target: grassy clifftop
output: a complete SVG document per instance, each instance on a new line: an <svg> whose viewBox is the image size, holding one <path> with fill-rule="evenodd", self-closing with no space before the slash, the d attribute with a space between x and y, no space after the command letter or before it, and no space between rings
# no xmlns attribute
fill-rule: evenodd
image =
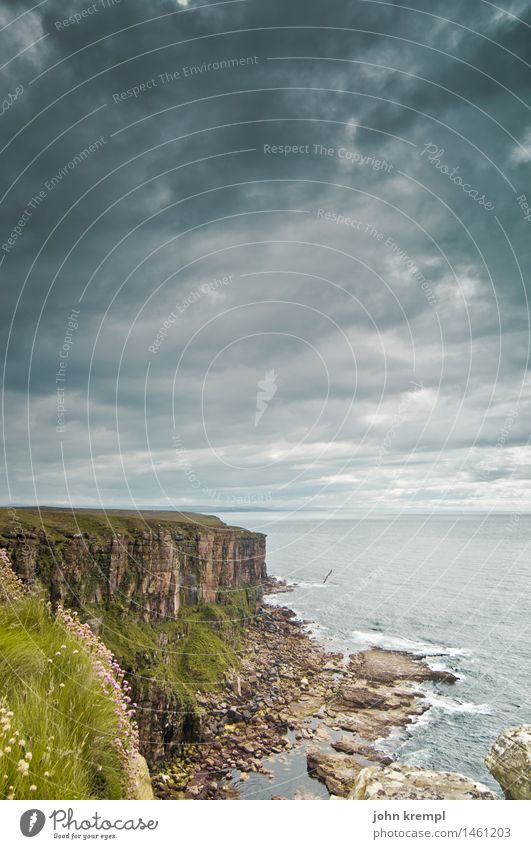
<svg viewBox="0 0 531 849"><path fill-rule="evenodd" d="M123 734L115 704L103 687L84 643L50 615L42 600L22 595L11 603L0 603L0 677L2 696L0 707L0 798L31 799L120 799L128 796L125 761L116 742Z"/></svg>
<svg viewBox="0 0 531 849"><path fill-rule="evenodd" d="M18 507L14 508L0 507L0 535L6 536L13 534L43 530L51 539L78 534L90 534L100 541L114 534L129 534L143 530L167 530L188 535L202 529L230 530L240 532L246 536L253 536L252 532L229 526L215 516L189 512L169 511L96 510L76 507L72 509L48 507Z"/></svg>
<svg viewBox="0 0 531 849"><path fill-rule="evenodd" d="M0 797L50 799L124 798L123 766L116 750L110 743L118 733L117 719L111 703L98 686L90 662L79 641L67 634L48 614L41 601L25 598L17 603L0 609L0 677L3 693L0 738Z"/></svg>
<svg viewBox="0 0 531 849"><path fill-rule="evenodd" d="M113 654L133 677L136 698L143 703L148 715L160 719L157 708L162 707L164 717L170 706L177 726L186 719L194 733L200 728L201 713L196 700L197 691L217 688L224 674L237 665L237 654L242 626L252 613L252 592L241 590L225 605L203 603L189 608L175 621L144 623L113 609L99 609L99 638L74 615L60 608L54 614L41 597L28 593L12 571L5 551L0 554L0 799L129 799L134 791L132 765L138 761L136 729L130 713L128 689Z"/></svg>

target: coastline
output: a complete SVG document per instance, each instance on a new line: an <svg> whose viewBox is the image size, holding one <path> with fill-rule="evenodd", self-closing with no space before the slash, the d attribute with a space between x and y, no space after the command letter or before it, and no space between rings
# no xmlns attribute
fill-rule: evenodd
<svg viewBox="0 0 531 849"><path fill-rule="evenodd" d="M457 679L451 672L431 669L424 658L407 652L373 648L350 655L327 651L308 630L309 622L300 621L289 607L264 602L249 626L241 653L238 672L228 676L221 690L197 695L203 711L201 742L184 746L182 755L165 766L152 778L157 798L222 799L251 798L345 798L352 792L361 770L369 766L384 767L393 763L392 758L380 751L377 742L413 722L431 707L417 684L428 681L452 683ZM291 588L284 582L269 578L263 589L268 596L289 592ZM286 777L291 760L296 762L295 779ZM302 775L303 762L308 775Z"/></svg>

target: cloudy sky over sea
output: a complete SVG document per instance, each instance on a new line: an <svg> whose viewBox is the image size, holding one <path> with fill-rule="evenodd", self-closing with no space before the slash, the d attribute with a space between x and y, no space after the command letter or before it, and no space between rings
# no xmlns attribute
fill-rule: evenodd
<svg viewBox="0 0 531 849"><path fill-rule="evenodd" d="M216 3L125 0L0 2L0 41L2 58L0 252L4 446L2 481L5 503L232 508L529 509L529 279L531 232L531 2L527 0L393 3L376 0L232 0Z"/></svg>

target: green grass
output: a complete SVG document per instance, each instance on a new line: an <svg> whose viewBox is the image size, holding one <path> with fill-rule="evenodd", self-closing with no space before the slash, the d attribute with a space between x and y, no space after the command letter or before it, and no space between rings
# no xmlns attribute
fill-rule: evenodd
<svg viewBox="0 0 531 849"><path fill-rule="evenodd" d="M82 642L51 617L43 601L33 596L24 595L0 606L0 701L0 752L0 798L33 799L111 799L124 797L124 766L112 742L118 733L114 704L104 695ZM139 702L151 697L153 682L169 696L169 703L176 704L188 728L199 727L198 691L220 688L226 674L238 666L238 652L244 627L254 614L255 590L229 588L218 592L218 602L184 606L176 620L146 623L116 606L83 608L84 617L102 620L99 636L125 669ZM79 531L69 511L50 511L46 513L46 534L58 535L54 547L66 544L66 534ZM82 510L81 530L102 535L105 530L103 513ZM115 531L138 532L138 521L132 513L116 518ZM26 528L42 526L37 512L19 510L18 522ZM17 765L29 751L32 755L27 776L17 771ZM43 573L52 566L42 545L39 564ZM1 726L8 717L12 726L3 733ZM196 533L193 524L186 524L186 533ZM173 531L182 526L172 517ZM152 527L160 527L161 517L156 518Z"/></svg>
<svg viewBox="0 0 531 849"><path fill-rule="evenodd" d="M198 623L191 628L189 635L184 638L178 660L179 664L179 678L186 684L197 689L212 689L219 685L223 674L236 666L237 658L236 653L227 642L213 630L211 626Z"/></svg>
<svg viewBox="0 0 531 849"><path fill-rule="evenodd" d="M159 531L166 530L181 534L186 538L194 535L199 528L225 529L229 527L215 516L188 512L147 510L137 513L133 511L123 510L102 511L82 508L64 509L43 507L39 508L16 507L18 508L0 508L0 535L15 533L29 533L41 530L54 542L68 535L79 533L86 533L94 537L99 542L109 539L113 533L133 535L145 530ZM254 534L239 528L230 529L250 537Z"/></svg>
<svg viewBox="0 0 531 849"><path fill-rule="evenodd" d="M112 703L102 690L81 640L73 636L52 618L43 602L33 597L26 596L0 606L0 680L1 684L0 747L0 798L31 799L123 799L124 787L123 766L116 749L111 744L118 732L117 720ZM30 767L27 776L16 770L18 762L25 759ZM1 727L10 721L10 729Z"/></svg>
<svg viewBox="0 0 531 849"><path fill-rule="evenodd" d="M187 715L192 723L201 713L196 698L198 691L211 691L220 687L226 674L238 666L238 649L242 640L243 628L254 614L254 591L244 589L227 594L223 604L202 603L183 608L180 617L172 621L145 623L116 608L107 609L95 608L91 612L102 621L100 637L117 658L127 673L138 697L151 680L155 682L160 689L176 699L181 708L182 716Z"/></svg>
<svg viewBox="0 0 531 849"><path fill-rule="evenodd" d="M232 594L228 604L201 604L182 608L180 617L172 621L144 622L117 608L95 608L90 612L101 621L100 637L117 658L133 688L133 698L141 704L154 697L159 698L157 692L164 694L163 699L176 711L182 726L183 742L189 742L200 727L202 709L197 698L199 692L220 689L226 675L238 667L238 649L242 640L243 626L254 613L254 592L242 590Z"/></svg>
<svg viewBox="0 0 531 849"><path fill-rule="evenodd" d="M160 684L179 694L184 702L192 705L195 691L216 688L221 682L224 674L237 665L237 650L241 639L242 629L252 615L254 595L244 590L231 593L228 604L213 604L203 603L183 608L180 617L172 621L146 623L138 620L116 608L105 609L96 608L92 611L102 622L101 639L115 655L124 669L143 678L153 678Z"/></svg>

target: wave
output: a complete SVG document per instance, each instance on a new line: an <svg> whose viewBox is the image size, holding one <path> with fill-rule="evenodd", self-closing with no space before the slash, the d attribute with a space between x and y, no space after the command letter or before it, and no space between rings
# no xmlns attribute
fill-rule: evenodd
<svg viewBox="0 0 531 849"><path fill-rule="evenodd" d="M403 746L409 736L409 729L413 727L412 725L406 727L402 726L397 726L393 727L388 735L376 739L373 744L374 748L379 752L389 756L394 757L399 749Z"/></svg>
<svg viewBox="0 0 531 849"><path fill-rule="evenodd" d="M443 696L436 693L427 693L425 697L431 708L436 708L451 713L486 714L491 714L491 706L488 704L478 704L458 701L458 700Z"/></svg>
<svg viewBox="0 0 531 849"><path fill-rule="evenodd" d="M380 648L397 651L406 651L419 656L435 656L442 655L450 657L468 656L470 653L468 649L443 646L417 641L402 637L384 634L379 632L355 630L351 632L351 636L361 643Z"/></svg>
<svg viewBox="0 0 531 849"><path fill-rule="evenodd" d="M330 631L328 627L318 624L312 622L307 626L309 631L313 634L319 635L320 633L328 635Z"/></svg>
<svg viewBox="0 0 531 849"><path fill-rule="evenodd" d="M325 584L323 581L316 582L301 580L280 578L279 576L273 576L274 580L282 581L286 580L287 584L294 589L321 589L335 586L335 587L339 586L338 584L328 580ZM278 595L282 594L282 590L281 593L272 593L269 595Z"/></svg>
<svg viewBox="0 0 531 849"><path fill-rule="evenodd" d="M390 736L377 739L374 744L376 749L395 758L402 748L406 745L413 735L433 723L441 720L439 710L451 715L466 714L491 714L491 707L487 704L478 704L462 702L433 693L427 692L424 699L430 704L430 709L416 717L411 724L403 728L398 727L392 730ZM430 748L417 750L418 754L431 753ZM453 724L451 720L447 719L445 724Z"/></svg>
<svg viewBox="0 0 531 849"><path fill-rule="evenodd" d="M304 581L297 581L293 584L298 588L308 589L311 588L325 588L338 585L331 581L328 581L324 584L323 581L318 582Z"/></svg>

